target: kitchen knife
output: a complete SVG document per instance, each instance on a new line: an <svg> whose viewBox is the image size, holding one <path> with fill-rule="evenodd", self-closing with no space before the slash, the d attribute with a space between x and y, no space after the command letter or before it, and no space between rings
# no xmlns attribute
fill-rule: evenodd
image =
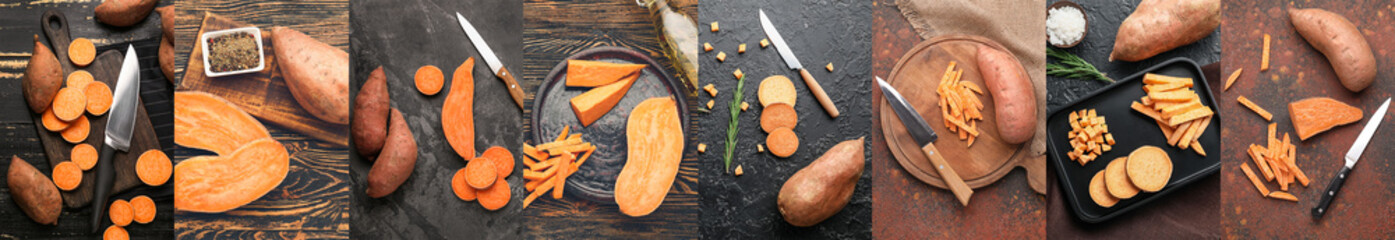
<svg viewBox="0 0 1395 240"><path fill-rule="evenodd" d="M1351 147L1344 157L1344 165L1341 169L1336 177L1332 179L1325 191L1322 194L1321 200L1316 207L1312 209L1312 216L1315 218L1321 218L1327 211L1329 206L1337 191L1339 191L1345 180L1371 140L1376 130L1382 121L1385 114L1388 109L1391 100L1388 98L1373 114L1369 121L1364 127Z"/></svg>
<svg viewBox="0 0 1395 240"><path fill-rule="evenodd" d="M496 76L504 82L512 98L521 110L524 106L524 93L513 75L504 66L500 59L495 54L472 24L457 12L456 15L458 21L472 43L479 53L486 64L493 72Z"/></svg>
<svg viewBox="0 0 1395 240"><path fill-rule="evenodd" d="M93 202L91 203L94 208L91 225L93 234L98 232L104 218L108 200L114 181L113 157L116 151L129 152L130 141L135 125L139 105L140 83L140 68L137 53L132 45L128 45L113 94L113 103L107 114L107 122L104 133L104 142L96 168L96 177Z"/></svg>
<svg viewBox="0 0 1395 240"><path fill-rule="evenodd" d="M973 192L972 188L968 187L957 173L950 166L940 153L934 144L938 136L904 97L889 84L880 78L875 78L885 98L917 144L922 146L921 150L929 159L951 190L961 203L966 206Z"/></svg>
<svg viewBox="0 0 1395 240"><path fill-rule="evenodd" d="M818 82L801 64L780 34L773 25L762 9L758 11L762 28L767 35L772 44L790 69L799 71L801 77L815 97L830 116L836 118L841 114L832 101Z"/></svg>

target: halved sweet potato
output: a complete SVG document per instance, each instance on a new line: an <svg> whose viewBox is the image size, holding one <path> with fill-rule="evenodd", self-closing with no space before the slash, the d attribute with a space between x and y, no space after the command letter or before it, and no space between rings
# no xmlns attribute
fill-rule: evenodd
<svg viewBox="0 0 1395 240"><path fill-rule="evenodd" d="M441 122L446 139L454 151L467 162L476 157L473 114L474 92L473 70L475 61L472 56L456 69L453 74L450 90L443 106L441 117Z"/></svg>
<svg viewBox="0 0 1395 240"><path fill-rule="evenodd" d="M270 138L269 132L261 123L236 106L220 97L201 92L189 91L180 91L175 93L175 143L183 146L211 151L219 155L227 155L242 146L259 139Z"/></svg>
<svg viewBox="0 0 1395 240"><path fill-rule="evenodd" d="M234 209L255 201L281 184L289 172L290 156L285 147L272 138L264 138L247 144L228 154L220 156L201 156L184 160L174 167L175 208L183 211L213 213L223 212Z"/></svg>
<svg viewBox="0 0 1395 240"><path fill-rule="evenodd" d="M1344 125L1357 122L1363 118L1363 114L1362 110L1334 99L1323 97L1316 97L1300 100L1289 104L1289 112L1295 129L1301 140L1305 140L1313 136L1331 129L1337 126Z"/></svg>
<svg viewBox="0 0 1395 240"><path fill-rule="evenodd" d="M648 215L661 205L672 185L682 160L684 141L682 126L675 101L671 98L663 97L649 99L642 102L633 109L629 117L626 131L628 147L627 160L615 183L614 197L621 212L628 216L637 217Z"/></svg>

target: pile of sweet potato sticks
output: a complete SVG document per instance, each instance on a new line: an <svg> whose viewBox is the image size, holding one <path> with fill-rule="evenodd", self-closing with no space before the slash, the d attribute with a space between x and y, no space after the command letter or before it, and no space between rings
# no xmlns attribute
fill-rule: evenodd
<svg viewBox="0 0 1395 240"><path fill-rule="evenodd" d="M936 90L939 97L939 106L946 126L950 132L957 133L960 140L967 140L967 145L971 147L980 134L976 123L983 120L982 110L984 107L978 96L984 94L980 87L971 82L961 81L962 69L955 70L957 62L951 61L942 77Z"/></svg>
<svg viewBox="0 0 1395 240"><path fill-rule="evenodd" d="M562 198L567 177L578 170L595 150L595 146L588 142L584 142L580 133L569 134L570 126L565 126L555 141L534 146L527 144L523 144L523 152L526 157L522 161L528 167L522 171L526 182L525 189L530 193L523 201L524 209L539 197L550 190L554 199Z"/></svg>
<svg viewBox="0 0 1395 240"><path fill-rule="evenodd" d="M1248 153L1263 175L1265 180L1261 181L1247 163L1242 163L1242 170L1261 194L1266 197L1287 200L1297 202L1297 197L1287 192L1290 184L1296 181L1305 187L1309 185L1310 180L1296 164L1296 146L1290 142L1290 136L1286 132L1281 142L1276 136L1276 123L1269 123L1266 148L1255 144L1249 144ZM1269 191L1265 185L1265 181L1276 181L1280 187L1279 191Z"/></svg>
<svg viewBox="0 0 1395 240"><path fill-rule="evenodd" d="M1214 113L1209 107L1202 104L1200 98L1192 88L1194 79L1177 77L1149 73L1144 76L1144 91L1148 94L1132 104L1130 108L1155 120L1164 134L1168 139L1168 144L1185 149L1191 149L1203 156L1208 155L1197 140L1204 134L1211 121Z"/></svg>

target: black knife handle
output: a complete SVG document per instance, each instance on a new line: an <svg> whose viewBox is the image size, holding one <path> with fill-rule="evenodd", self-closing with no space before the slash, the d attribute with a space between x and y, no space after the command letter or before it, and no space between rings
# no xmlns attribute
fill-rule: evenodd
<svg viewBox="0 0 1395 240"><path fill-rule="evenodd" d="M96 178L93 198L91 204L94 208L91 224L93 234L102 230L101 226L106 215L104 213L108 205L107 201L114 181L114 171L113 166L115 149L108 145L103 144L96 167Z"/></svg>
<svg viewBox="0 0 1395 240"><path fill-rule="evenodd" d="M1340 189L1352 169L1344 166L1339 172L1339 174L1331 181L1326 190L1322 193L1322 197L1319 203L1312 211L1312 216L1315 218L1321 218L1328 210L1331 202L1335 195Z"/></svg>

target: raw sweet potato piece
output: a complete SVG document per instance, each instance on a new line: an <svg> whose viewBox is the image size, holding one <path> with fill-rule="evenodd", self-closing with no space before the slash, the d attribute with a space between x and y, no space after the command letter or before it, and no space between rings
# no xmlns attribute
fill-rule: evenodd
<svg viewBox="0 0 1395 240"><path fill-rule="evenodd" d="M379 198L392 193L410 177L418 157L418 146L409 127L399 110L394 108L390 110L391 116L389 123L389 134L382 151L378 157L368 175L368 187L366 191L367 195L374 198Z"/></svg>
<svg viewBox="0 0 1395 240"><path fill-rule="evenodd" d="M791 156L796 152L799 146L799 140L797 135L789 128L776 128L770 132L766 140L766 144L772 154L778 157L785 158Z"/></svg>
<svg viewBox="0 0 1395 240"><path fill-rule="evenodd" d="M273 46L281 72L292 95L303 108L319 119L336 124L349 124L349 56L347 52L314 39L298 31L283 27L273 27Z"/></svg>
<svg viewBox="0 0 1395 240"><path fill-rule="evenodd" d="M236 106L220 97L206 93L193 91L177 91L175 95L175 128L175 143L183 146L211 151L219 155L226 155L251 142L259 139L270 138L269 132L260 122Z"/></svg>
<svg viewBox="0 0 1395 240"><path fill-rule="evenodd" d="M128 201L119 199L113 201L108 209L109 218L114 225L124 227L129 225L134 218L134 213L132 207Z"/></svg>
<svg viewBox="0 0 1395 240"><path fill-rule="evenodd" d="M86 84L83 93L87 95L87 104L85 108L88 113L97 116L104 115L110 108L113 101L113 94L109 86L103 82L94 82Z"/></svg>
<svg viewBox="0 0 1395 240"><path fill-rule="evenodd" d="M158 149L151 149L141 154L138 158L136 165L136 170L139 180L149 186L159 186L164 184L168 181L173 170L172 163L167 155L162 151Z"/></svg>
<svg viewBox="0 0 1395 240"><path fill-rule="evenodd" d="M583 126L588 126L596 121L607 113L622 99L633 84L637 81L637 77L632 77L600 87L595 88L570 99L571 106L579 120Z"/></svg>
<svg viewBox="0 0 1395 240"><path fill-rule="evenodd" d="M798 120L798 115L796 111L791 105L782 102L778 102L765 106L762 110L760 116L761 129L768 133L780 128L788 128L792 129L796 127Z"/></svg>
<svg viewBox="0 0 1395 240"><path fill-rule="evenodd" d="M231 153L220 156L200 156L186 159L174 167L175 208L182 211L216 213L232 210L257 200L281 184L288 174L290 167L290 156L285 147L272 138L265 138L245 144Z"/></svg>
<svg viewBox="0 0 1395 240"><path fill-rule="evenodd" d="M83 171L89 170L94 167L99 159L98 152L92 145L85 143L80 143L72 148L69 156L72 162L76 163Z"/></svg>
<svg viewBox="0 0 1395 240"><path fill-rule="evenodd" d="M86 111L87 101L87 96L84 94L83 89L73 88L62 88L54 98L52 107L51 108L57 118L64 121L72 121L76 119Z"/></svg>
<svg viewBox="0 0 1395 240"><path fill-rule="evenodd" d="M456 196L462 200L467 201L473 201L477 199L477 190L469 186L466 178L467 174L466 168L460 168L453 176L451 183L451 187Z"/></svg>
<svg viewBox="0 0 1395 240"><path fill-rule="evenodd" d="M617 177L614 192L615 200L622 214L634 217L644 216L651 213L661 205L672 185L681 164L684 145L684 135L676 104L672 98L663 97L649 99L642 102L633 109L629 117L626 130L627 142L627 160L622 170Z"/></svg>
<svg viewBox="0 0 1395 240"><path fill-rule="evenodd" d="M471 56L453 72L451 87L442 109L441 122L446 139L454 151L467 162L476 157L475 142L475 133L473 117L474 89L473 71L475 60Z"/></svg>
<svg viewBox="0 0 1395 240"><path fill-rule="evenodd" d="M42 225L55 225L62 210L62 201L59 191L50 178L24 160L12 155L6 181L11 198L29 218Z"/></svg>
<svg viewBox="0 0 1395 240"><path fill-rule="evenodd" d="M832 147L820 157L790 177L782 186L778 196L778 209L786 221L795 226L805 227L814 225L838 213L849 201L862 174L865 166L863 139L843 141Z"/></svg>
<svg viewBox="0 0 1395 240"><path fill-rule="evenodd" d="M597 87L607 85L627 78L633 75L638 75L642 69L648 66L643 64L635 64L613 63L600 61L580 60L568 60L565 86L570 87Z"/></svg>
<svg viewBox="0 0 1395 240"><path fill-rule="evenodd" d="M84 88L88 84L94 82L94 78L89 71L82 70L77 70L69 73L65 87L76 88Z"/></svg>
<svg viewBox="0 0 1395 240"><path fill-rule="evenodd" d="M1302 9L1288 8L1288 15L1295 30L1314 48L1326 56L1341 84L1350 91L1359 93L1374 82L1379 68L1372 50L1363 31L1343 16L1329 11L1315 8Z"/></svg>
<svg viewBox="0 0 1395 240"><path fill-rule="evenodd" d="M70 123L59 119L54 115L51 108L44 111L41 117L42 123L45 129L54 132L61 132L69 127Z"/></svg>
<svg viewBox="0 0 1395 240"><path fill-rule="evenodd" d="M471 161L467 163L466 170L466 183L471 187L478 190L485 190L492 186L496 181L500 179L498 172L493 161L488 161L486 157L483 161Z"/></svg>
<svg viewBox="0 0 1395 240"><path fill-rule="evenodd" d="M511 152L505 148L500 146L492 146L483 152L480 157L487 158L494 162L497 172L497 176L500 178L505 178L511 175L515 167L515 159Z"/></svg>
<svg viewBox="0 0 1395 240"><path fill-rule="evenodd" d="M133 219L136 223L145 224L152 222L157 214L157 207L151 198L145 195L141 195L133 198L128 201L131 206L133 214Z"/></svg>
<svg viewBox="0 0 1395 240"><path fill-rule="evenodd" d="M92 63L96 56L96 50L94 45L89 39L80 37L71 40L68 50L68 58L76 67L85 67Z"/></svg>
<svg viewBox="0 0 1395 240"><path fill-rule="evenodd" d="M123 227L116 225L110 225L103 233L103 240L129 240L129 234Z"/></svg>
<svg viewBox="0 0 1395 240"><path fill-rule="evenodd" d="M414 78L415 85L419 92L428 96L433 96L439 92L444 84L444 75L440 68L432 65L421 66L415 73Z"/></svg>
<svg viewBox="0 0 1395 240"><path fill-rule="evenodd" d="M76 189L82 182L83 173L81 169L77 164L70 161L64 161L54 166L51 173L52 175L54 184L60 189L66 191L70 191Z"/></svg>
<svg viewBox="0 0 1395 240"><path fill-rule="evenodd" d="M502 208L510 202L512 191L510 185L507 181L500 181L487 189L477 191L477 199L481 206L488 210L494 211Z"/></svg>
<svg viewBox="0 0 1395 240"><path fill-rule="evenodd" d="M71 122L69 127L60 134L64 140L72 144L76 144L86 140L91 132L91 126L89 120L86 115L80 115L77 120Z"/></svg>
<svg viewBox="0 0 1395 240"><path fill-rule="evenodd" d="M31 111L37 113L41 113L50 107L54 97L62 87L64 82L61 66L53 52L47 47L39 42L38 36L34 34L34 49L27 64L23 77L22 84L23 93Z"/></svg>
<svg viewBox="0 0 1395 240"><path fill-rule="evenodd" d="M95 8L94 17L97 21L110 25L121 27L131 26L142 21L151 13L158 1L159 0L107 0Z"/></svg>
<svg viewBox="0 0 1395 240"><path fill-rule="evenodd" d="M354 117L351 122L351 133L356 151L366 158L372 159L378 155L384 144L387 133L390 103L389 94L386 83L386 77L381 66L371 72L365 82L361 87L355 99L353 113Z"/></svg>
<svg viewBox="0 0 1395 240"><path fill-rule="evenodd" d="M1305 140L1313 136L1339 126L1357 122L1363 118L1363 114L1362 110L1334 99L1323 97L1316 97L1300 100L1289 104L1289 112L1295 129L1301 140Z"/></svg>

